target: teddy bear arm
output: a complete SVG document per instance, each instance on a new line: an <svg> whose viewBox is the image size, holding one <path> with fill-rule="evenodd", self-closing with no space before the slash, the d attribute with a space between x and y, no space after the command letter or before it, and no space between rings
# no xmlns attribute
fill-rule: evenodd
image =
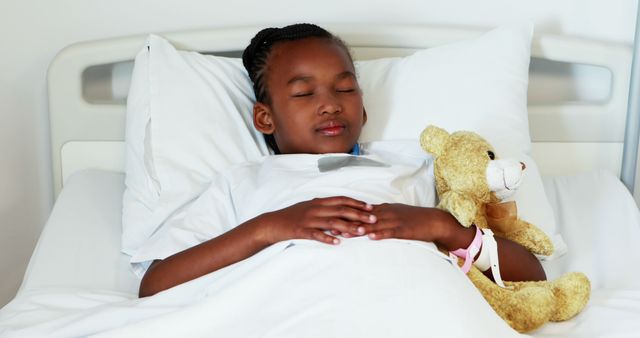
<svg viewBox="0 0 640 338"><path fill-rule="evenodd" d="M551 240L539 227L520 219L516 219L513 226L513 230L502 234L506 238L523 246L533 253L540 255L549 256L553 254L554 250L553 242Z"/></svg>
<svg viewBox="0 0 640 338"><path fill-rule="evenodd" d="M440 195L440 200L438 207L451 213L457 220L460 224L466 227L470 227L474 222L478 209L476 203L471 199L453 191L448 191Z"/></svg>

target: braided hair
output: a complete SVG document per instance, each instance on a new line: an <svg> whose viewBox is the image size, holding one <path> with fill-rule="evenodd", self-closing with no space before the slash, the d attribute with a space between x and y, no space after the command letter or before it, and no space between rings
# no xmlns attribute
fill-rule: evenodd
<svg viewBox="0 0 640 338"><path fill-rule="evenodd" d="M353 62L349 49L341 39L324 29L316 25L307 23L300 23L278 28L266 28L258 32L251 40L250 44L245 49L242 55L243 64L253 84L253 90L257 101L267 104L271 104L271 100L266 83L267 62L271 51L274 45L279 42L299 40L313 37L330 39L345 50L351 62ZM273 134L263 134L267 144L276 154L280 153L274 138Z"/></svg>

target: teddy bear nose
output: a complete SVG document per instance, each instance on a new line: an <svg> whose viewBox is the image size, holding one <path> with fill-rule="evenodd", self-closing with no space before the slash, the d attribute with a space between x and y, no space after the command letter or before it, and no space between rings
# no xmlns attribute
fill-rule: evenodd
<svg viewBox="0 0 640 338"><path fill-rule="evenodd" d="M526 166L524 162L520 162L522 170L525 170L526 168Z"/></svg>

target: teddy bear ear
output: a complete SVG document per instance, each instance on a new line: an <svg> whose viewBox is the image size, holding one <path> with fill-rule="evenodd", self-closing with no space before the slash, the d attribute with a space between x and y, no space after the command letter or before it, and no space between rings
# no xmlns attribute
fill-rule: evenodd
<svg viewBox="0 0 640 338"><path fill-rule="evenodd" d="M431 125L430 125L425 128L421 134L420 141L422 148L426 151L435 155L436 157L441 155L445 148L449 140L450 134L445 130L441 128Z"/></svg>

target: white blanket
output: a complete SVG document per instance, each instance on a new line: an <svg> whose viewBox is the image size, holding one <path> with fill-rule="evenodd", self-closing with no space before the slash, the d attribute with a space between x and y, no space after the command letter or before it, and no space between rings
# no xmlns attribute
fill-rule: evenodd
<svg viewBox="0 0 640 338"><path fill-rule="evenodd" d="M333 315L340 327L340 336L358 336L355 330L380 330L378 336L411 337L398 322L423 321L414 335L426 336L439 328L452 326L452 335L462 335L457 329L474 328L470 322L460 322L464 312L433 324L445 310L432 306L448 296L431 277L443 273L457 293L451 300L469 298L462 311L476 310L493 321L486 306L477 304L477 295L455 269L451 271L445 261L421 246L395 247L405 242L384 241L381 246L371 246L351 240L338 247L324 247L304 242L283 251L287 243L279 244L246 261L148 299L140 300L131 292L136 286L93 282L88 277L72 285L67 279L87 275L98 279L130 273L124 258L109 264L104 245L92 246L92 250L67 250L54 254L49 250L40 250L30 275L48 283L27 281L16 298L0 311L0 337L43 337L86 336L91 334L145 336L185 336L208 330L206 336L251 335L250 330L259 330L262 336L287 336L281 332L270 330L293 330L290 335L330 336L326 331L330 328L328 316ZM633 200L614 176L601 172L546 179L545 186L555 210L560 229L570 249L569 254L555 261L544 262L549 276L554 277L566 271L578 270L587 273L594 287L590 303L577 317L563 323L549 323L530 335L541 338L639 337L640 328L640 281L635 267L640 266L640 251L630 250L640 242L640 216ZM70 224L67 215L77 215L76 204L58 203L46 229L84 234L85 244L119 238L119 227L113 227L111 237L102 232L84 231L87 226L93 226L113 210L104 208L106 202L71 184L61 196L63 201L71 190L86 196L95 212ZM92 184L91 191L104 191L102 195L120 199L122 178L114 182L111 177L97 182L108 186ZM52 249L70 245L58 236L44 236L40 249ZM56 263L67 276L43 275L40 267ZM376 259L378 270L391 269L395 277L386 276L360 264ZM272 319L284 310L284 306L291 306L296 316L280 322ZM478 337L499 337L495 333L483 335L477 330L467 336ZM347 267L356 267L360 277L344 273ZM420 268L414 271L408 267L412 260L419 260ZM77 270L99 261L100 269ZM307 278L308 288L299 288L298 279ZM315 250L312 265L305 256ZM119 248L115 240L110 252L116 254ZM359 255L346 262L342 257L350 257L352 251ZM367 299L366 306L353 300ZM93 173L90 178L105 178ZM234 282L247 277L243 284ZM431 284L421 284L428 277ZM75 223L77 228L65 227Z"/></svg>
<svg viewBox="0 0 640 338"><path fill-rule="evenodd" d="M244 261L146 299L118 299L113 294L111 301L72 305L58 318L23 329L4 331L5 337L62 337L96 335L102 337L133 337L141 336L164 337L212 337L423 337L427 334L434 337L515 337L519 336L494 313L462 272L445 257L427 245L413 241L389 240L377 242L362 238L343 240L342 245L334 246L303 240L279 243ZM463 326L457 318L465 318Z"/></svg>

